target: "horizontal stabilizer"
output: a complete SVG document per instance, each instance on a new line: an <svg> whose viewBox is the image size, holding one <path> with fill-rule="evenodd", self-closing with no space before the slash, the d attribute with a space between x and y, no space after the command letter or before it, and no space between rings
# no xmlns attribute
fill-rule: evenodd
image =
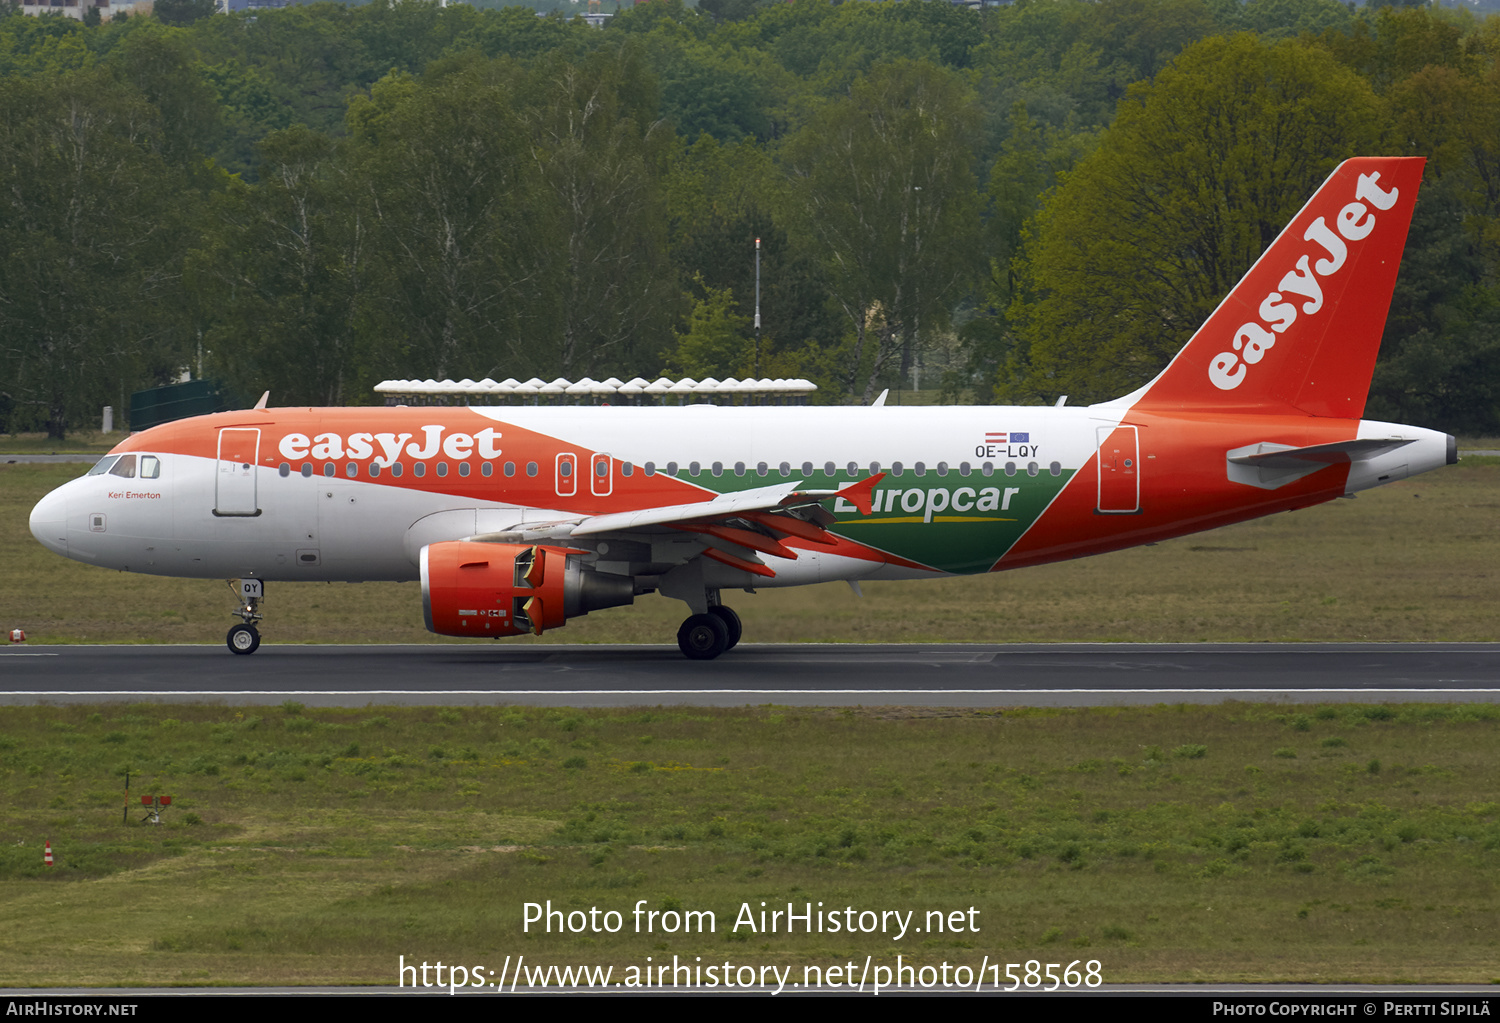
<svg viewBox="0 0 1500 1023"><path fill-rule="evenodd" d="M1298 447L1272 442L1263 442L1231 450L1226 455L1228 477L1231 481L1264 489L1276 489L1330 465L1346 464L1374 457L1412 443L1412 438L1390 437L1354 439L1326 444Z"/></svg>

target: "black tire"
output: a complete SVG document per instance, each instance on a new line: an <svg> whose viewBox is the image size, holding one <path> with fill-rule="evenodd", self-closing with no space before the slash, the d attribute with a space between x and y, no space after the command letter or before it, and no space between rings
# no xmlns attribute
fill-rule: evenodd
<svg viewBox="0 0 1500 1023"><path fill-rule="evenodd" d="M740 617L729 607L722 605L717 605L709 608L709 613L718 617L723 621L728 632L728 644L725 651L735 648L742 636L743 626Z"/></svg>
<svg viewBox="0 0 1500 1023"><path fill-rule="evenodd" d="M260 644L260 638L257 630L253 625L245 624L233 626L229 631L226 638L227 646L232 653L239 655L246 655L254 653Z"/></svg>
<svg viewBox="0 0 1500 1023"><path fill-rule="evenodd" d="M678 644L685 657L696 660L711 660L722 654L729 647L729 635L724 620L716 614L692 615L684 621L678 632Z"/></svg>

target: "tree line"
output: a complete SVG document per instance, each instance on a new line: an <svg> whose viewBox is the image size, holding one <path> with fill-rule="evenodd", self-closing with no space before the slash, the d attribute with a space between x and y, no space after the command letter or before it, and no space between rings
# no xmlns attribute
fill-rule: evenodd
<svg viewBox="0 0 1500 1023"><path fill-rule="evenodd" d="M1034 0L976 12L940 1L658 0L619 12L603 30L528 6L478 7L403 0L356 6L324 4L212 17L191 2L101 25L0 11L0 429L65 432L188 367L252 399L268 388L276 404L364 404L382 377L803 376L817 381L820 401L868 401L881 387L922 385L949 401L1082 402L1125 394L1158 371L1337 163L1350 155L1396 153L1430 158L1367 414L1475 434L1500 429L1500 18L1412 5L1357 8L1328 0ZM762 329L752 326L759 238Z"/></svg>

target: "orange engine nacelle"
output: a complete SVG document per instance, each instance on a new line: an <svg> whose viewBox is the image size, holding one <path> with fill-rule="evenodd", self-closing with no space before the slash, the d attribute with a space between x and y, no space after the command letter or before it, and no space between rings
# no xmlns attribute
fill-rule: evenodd
<svg viewBox="0 0 1500 1023"><path fill-rule="evenodd" d="M425 624L431 632L454 636L509 636L561 627L567 619L599 609L633 603L634 581L631 577L596 572L583 564L579 551L551 547L453 540L424 546L419 554Z"/></svg>

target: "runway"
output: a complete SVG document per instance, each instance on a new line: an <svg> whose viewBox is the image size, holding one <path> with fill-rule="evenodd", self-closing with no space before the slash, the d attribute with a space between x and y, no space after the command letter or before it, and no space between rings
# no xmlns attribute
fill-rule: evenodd
<svg viewBox="0 0 1500 1023"><path fill-rule="evenodd" d="M1500 702L1500 644L1273 644L743 645L714 661L692 662L668 646L488 645L312 646L267 644L251 657L236 657L220 646L19 646L0 650L0 705L133 701L277 704L289 699L316 706L521 704L551 706L621 706L671 704L723 706L772 704L809 706L906 705L934 707L1087 706L1226 702Z"/></svg>

